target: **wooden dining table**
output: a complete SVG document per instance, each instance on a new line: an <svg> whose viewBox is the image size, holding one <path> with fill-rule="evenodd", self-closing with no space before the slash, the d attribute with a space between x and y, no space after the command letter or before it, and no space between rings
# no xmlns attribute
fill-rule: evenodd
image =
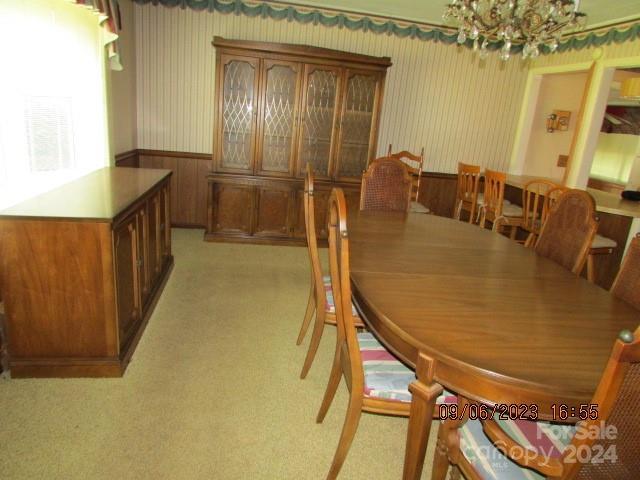
<svg viewBox="0 0 640 480"><path fill-rule="evenodd" d="M615 340L622 329L635 330L640 318L637 311L608 292L502 235L466 223L432 215L354 211L348 219L353 300L371 331L397 356L416 371L416 381L409 387L413 394L405 455L403 479L418 479L421 475L435 400L443 387L477 404L511 407L526 414L534 413L538 419L557 420L560 409L570 412L591 401ZM576 420L577 414L561 420Z"/></svg>

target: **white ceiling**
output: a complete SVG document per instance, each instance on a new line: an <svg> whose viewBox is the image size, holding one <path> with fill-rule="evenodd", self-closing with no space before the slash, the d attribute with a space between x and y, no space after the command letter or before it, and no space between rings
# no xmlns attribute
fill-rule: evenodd
<svg viewBox="0 0 640 480"><path fill-rule="evenodd" d="M442 14L449 1L445 0L293 0L291 1L280 1L276 3L287 3L323 8L331 8L340 10L388 17L438 25L443 25ZM587 28L591 28L640 19L640 0L582 0L580 4L580 11L587 14Z"/></svg>

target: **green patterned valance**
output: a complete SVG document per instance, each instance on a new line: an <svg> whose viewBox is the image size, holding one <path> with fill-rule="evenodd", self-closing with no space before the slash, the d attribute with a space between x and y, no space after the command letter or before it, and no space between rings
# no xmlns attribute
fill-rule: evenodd
<svg viewBox="0 0 640 480"><path fill-rule="evenodd" d="M291 21L307 24L320 25L381 34L394 35L401 38L409 38L453 44L457 39L457 32L450 29L423 24L408 23L380 17L371 18L367 16L355 14L349 15L340 12L309 7L308 8L290 5L274 5L264 2L253 2L241 0L133 0L137 3L159 5L170 7L188 8L199 11L205 11ZM594 32L569 38L559 44L558 51L578 50L594 46L601 46L613 43L620 43L640 39L640 23L620 27L614 27L598 33ZM501 42L494 42L489 48L496 49L501 46ZM466 46L472 48L472 41L467 41ZM514 46L512 50L519 51L522 47Z"/></svg>

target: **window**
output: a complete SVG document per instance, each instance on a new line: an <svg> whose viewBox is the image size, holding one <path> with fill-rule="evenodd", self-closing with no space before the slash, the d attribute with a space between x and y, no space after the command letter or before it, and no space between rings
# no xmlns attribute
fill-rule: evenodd
<svg viewBox="0 0 640 480"><path fill-rule="evenodd" d="M28 2L0 2L0 44L11 47L3 49L3 68L0 77L0 209L19 202L31 196L44 192L108 164L108 150L104 74L104 50L98 16L88 10L63 0L32 0Z"/></svg>

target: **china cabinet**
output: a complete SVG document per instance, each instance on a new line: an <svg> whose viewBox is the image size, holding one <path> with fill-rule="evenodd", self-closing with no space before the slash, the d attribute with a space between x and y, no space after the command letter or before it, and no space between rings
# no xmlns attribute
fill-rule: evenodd
<svg viewBox="0 0 640 480"><path fill-rule="evenodd" d="M303 179L307 163L312 163L321 190L329 191L334 185L345 188L350 198L358 197L360 176L375 155L386 70L391 64L388 57L374 57L314 47L230 40L215 36L213 43L216 49L216 120L214 129L213 170L208 176L208 222L205 238L209 240L228 240L277 243L304 243L304 229L299 226L302 204Z"/></svg>

